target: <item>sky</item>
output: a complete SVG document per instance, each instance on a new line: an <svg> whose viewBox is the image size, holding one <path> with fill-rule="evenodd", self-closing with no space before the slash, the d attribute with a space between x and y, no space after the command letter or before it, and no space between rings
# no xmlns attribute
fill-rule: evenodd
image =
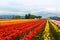
<svg viewBox="0 0 60 40"><path fill-rule="evenodd" d="M43 11L44 12L43 14L51 13L51 15L49 14L50 16L53 14L55 15L55 14L58 14L56 16L59 16L60 15L60 0L0 0L0 15L24 15L30 13L35 15L41 15ZM42 15L43 17L44 15ZM45 15L46 16L46 15Z"/></svg>

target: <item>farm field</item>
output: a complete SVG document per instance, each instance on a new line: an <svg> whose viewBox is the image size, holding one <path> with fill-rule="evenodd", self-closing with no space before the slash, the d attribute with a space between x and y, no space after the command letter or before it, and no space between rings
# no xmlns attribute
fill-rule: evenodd
<svg viewBox="0 0 60 40"><path fill-rule="evenodd" d="M60 21L56 20L44 19L0 19L0 40L60 40Z"/></svg>

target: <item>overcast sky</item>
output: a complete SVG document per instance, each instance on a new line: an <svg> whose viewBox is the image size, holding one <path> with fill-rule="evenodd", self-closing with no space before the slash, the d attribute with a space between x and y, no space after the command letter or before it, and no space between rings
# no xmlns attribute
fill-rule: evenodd
<svg viewBox="0 0 60 40"><path fill-rule="evenodd" d="M60 14L60 0L0 0L0 15L5 14L5 15L8 14L12 14L23 15L29 13L29 12L33 14L36 13L38 16L37 12L45 11L48 12L52 12L56 14L56 13L59 14Z"/></svg>

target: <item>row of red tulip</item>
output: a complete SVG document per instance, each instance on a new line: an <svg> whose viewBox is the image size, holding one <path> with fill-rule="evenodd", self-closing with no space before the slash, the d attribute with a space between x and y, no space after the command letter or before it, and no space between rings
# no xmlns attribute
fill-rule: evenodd
<svg viewBox="0 0 60 40"><path fill-rule="evenodd" d="M36 35L44 25L44 24L46 20L44 20L41 24L41 25L36 28L32 31L27 34L29 35L25 35L22 39L23 40L32 40L30 39L36 36Z"/></svg>
<svg viewBox="0 0 60 40"><path fill-rule="evenodd" d="M29 30L30 30L36 26L42 23L44 21L40 20L37 20L33 21L25 23L17 24L4 26L5 27L0 28L0 40L11 40L13 36L14 37L15 37Z"/></svg>

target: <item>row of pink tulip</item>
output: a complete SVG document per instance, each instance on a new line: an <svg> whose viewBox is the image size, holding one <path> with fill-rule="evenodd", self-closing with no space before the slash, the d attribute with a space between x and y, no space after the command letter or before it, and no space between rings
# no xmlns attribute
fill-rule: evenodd
<svg viewBox="0 0 60 40"><path fill-rule="evenodd" d="M51 20L52 22L59 26L60 26L60 21L56 20Z"/></svg>

